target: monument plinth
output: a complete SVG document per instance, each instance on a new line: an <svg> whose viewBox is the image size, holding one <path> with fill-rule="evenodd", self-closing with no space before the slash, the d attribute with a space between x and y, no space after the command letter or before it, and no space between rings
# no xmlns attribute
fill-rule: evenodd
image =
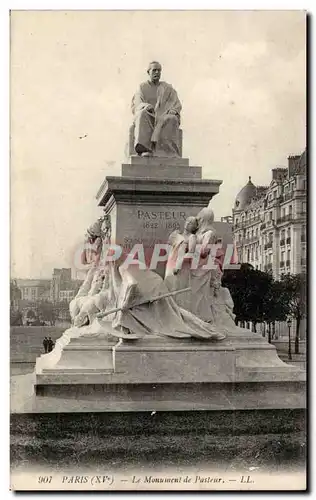
<svg viewBox="0 0 316 500"><path fill-rule="evenodd" d="M198 166L189 166L189 160L181 158L143 157L130 158L130 163L122 165L122 176L107 176L97 194L98 203L110 217L112 230L112 241L121 246L125 252L130 251L135 244L140 243L144 246L145 254L151 254L156 243L166 244L170 233L175 230L183 231L185 220L191 215L196 215L218 192L222 181L202 179L202 168ZM164 266L160 265L158 271L162 276L164 272Z"/></svg>
<svg viewBox="0 0 316 500"><path fill-rule="evenodd" d="M305 404L305 374L299 369L282 362L277 355L276 349L259 335L245 330L245 333L231 334L220 344L189 339L180 341L152 335L134 342L116 342L103 335L94 336L88 335L72 338L64 348L58 361L51 353L51 368L45 363L41 369L41 358L37 362L36 392L40 399L33 402L33 410L45 407L45 398L61 397L67 400L66 411L75 411L89 402L89 411L132 411L136 409L146 410L185 410L204 409L208 410L257 409L270 409L303 408Z"/></svg>

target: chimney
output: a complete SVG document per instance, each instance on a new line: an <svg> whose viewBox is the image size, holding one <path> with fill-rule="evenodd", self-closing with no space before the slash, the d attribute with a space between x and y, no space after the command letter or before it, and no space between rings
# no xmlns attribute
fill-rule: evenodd
<svg viewBox="0 0 316 500"><path fill-rule="evenodd" d="M287 168L283 168L280 167L272 169L272 179L275 180L281 180L285 178L287 174Z"/></svg>
<svg viewBox="0 0 316 500"><path fill-rule="evenodd" d="M298 162L300 158L300 155L297 155L293 156L289 156L288 159L288 169L289 177L293 176L295 173Z"/></svg>

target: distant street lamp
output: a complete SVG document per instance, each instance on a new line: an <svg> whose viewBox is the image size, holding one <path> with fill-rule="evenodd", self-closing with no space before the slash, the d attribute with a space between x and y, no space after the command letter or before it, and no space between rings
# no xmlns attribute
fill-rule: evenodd
<svg viewBox="0 0 316 500"><path fill-rule="evenodd" d="M288 338L289 342L288 347L288 359L291 360L292 360L291 343L291 325L292 323L290 317L287 321L288 329Z"/></svg>

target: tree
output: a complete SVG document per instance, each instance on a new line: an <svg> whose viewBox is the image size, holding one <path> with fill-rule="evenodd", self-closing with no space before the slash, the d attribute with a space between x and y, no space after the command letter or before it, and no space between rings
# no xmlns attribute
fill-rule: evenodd
<svg viewBox="0 0 316 500"><path fill-rule="evenodd" d="M253 323L254 331L256 331L256 323L264 321L267 315L266 312L267 302L263 300L263 297L270 297L272 294L273 280L272 275L258 270L253 269L253 267L246 264L242 264L239 270L226 270L223 277L222 284L230 290L234 304L234 312L236 316L236 325L239 322L250 321Z"/></svg>
<svg viewBox="0 0 316 500"><path fill-rule="evenodd" d="M22 315L21 311L17 310L14 310L11 306L10 311L10 325L13 326L19 326L23 325L22 316Z"/></svg>
<svg viewBox="0 0 316 500"><path fill-rule="evenodd" d="M288 292L284 283L279 281L275 281L271 273L266 273L255 269L251 266L247 264L242 264L239 270L228 270L224 272L222 283L229 288L234 302L234 312L236 316L236 323L248 321L252 322L254 331L256 331L256 323L265 322L268 326L268 341L271 342L272 338L271 326L275 325L275 321L285 321L289 314L289 305Z"/></svg>
<svg viewBox="0 0 316 500"><path fill-rule="evenodd" d="M55 309L53 303L52 303L48 301L43 301L38 304L38 311L40 316L42 320L47 321L49 322L51 326L55 326L56 316Z"/></svg>
<svg viewBox="0 0 316 500"><path fill-rule="evenodd" d="M26 316L27 316L27 319L34 319L36 318L36 314L33 309L29 309Z"/></svg>
<svg viewBox="0 0 316 500"><path fill-rule="evenodd" d="M283 282L279 281L271 281L271 285L267 293L262 296L262 305L263 315L262 319L268 324L268 341L271 342L271 325L275 325L275 321L286 321L289 314L289 310L288 295L285 287Z"/></svg>
<svg viewBox="0 0 316 500"><path fill-rule="evenodd" d="M307 288L306 275L302 273L303 274L291 275L284 275L281 280L283 286L285 291L288 304L288 312L290 316L296 320L295 345L295 354L299 354L299 335L301 320L305 317L306 313L306 294Z"/></svg>
<svg viewBox="0 0 316 500"><path fill-rule="evenodd" d="M11 279L10 282L10 304L13 308L18 300L21 299L21 291L18 287L17 282L15 279Z"/></svg>

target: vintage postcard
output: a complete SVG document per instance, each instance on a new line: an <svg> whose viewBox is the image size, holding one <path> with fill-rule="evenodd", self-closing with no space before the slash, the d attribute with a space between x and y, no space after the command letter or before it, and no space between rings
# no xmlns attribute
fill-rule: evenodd
<svg viewBox="0 0 316 500"><path fill-rule="evenodd" d="M11 490L195 491L306 490L306 409L307 247L306 46L307 14L302 11L52 11L13 10L10 14L11 253L10 305L10 416Z"/></svg>

